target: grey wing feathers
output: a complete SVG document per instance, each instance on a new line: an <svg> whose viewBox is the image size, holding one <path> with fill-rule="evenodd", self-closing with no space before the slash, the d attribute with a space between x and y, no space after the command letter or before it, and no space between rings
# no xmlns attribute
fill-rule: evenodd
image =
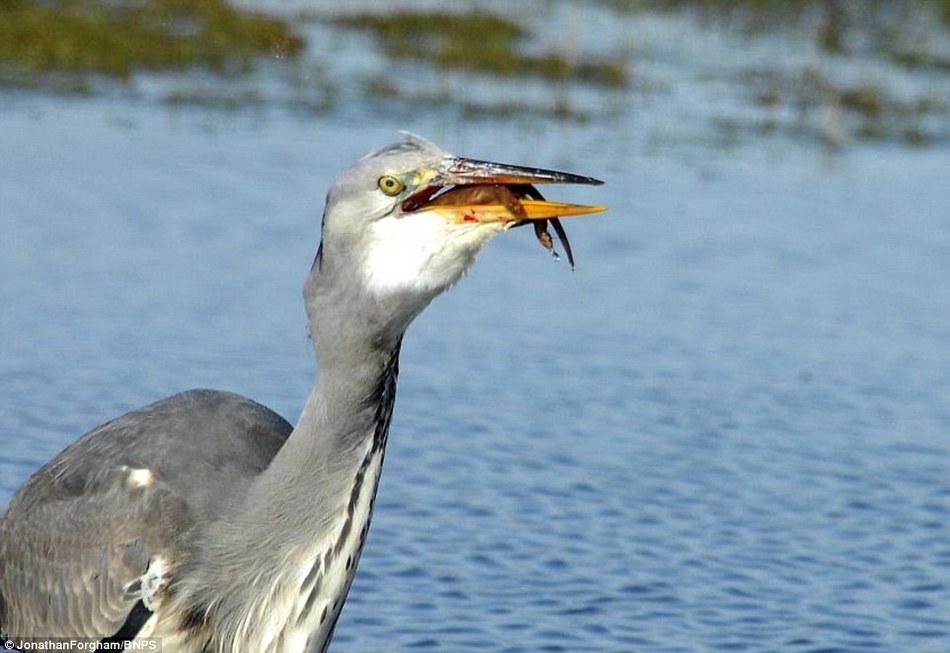
<svg viewBox="0 0 950 653"><path fill-rule="evenodd" d="M229 393L191 390L119 417L86 434L36 472L17 493L0 519L0 630L14 637L109 637L118 631L140 599L152 609L165 578L173 574L197 529L215 518L273 458L292 428L278 415L251 401Z"/></svg>
<svg viewBox="0 0 950 653"><path fill-rule="evenodd" d="M92 479L80 494L66 490L55 476L55 468L41 470L14 499L2 520L0 548L0 590L5 598L6 608L2 617L4 631L12 635L35 637L59 636L104 637L117 631L138 599L134 585L145 573L153 553L145 539L148 523L155 513L169 512L167 505L176 503L174 496L164 487L128 487L128 472L115 465L99 479ZM187 509L178 501L177 519L188 521Z"/></svg>

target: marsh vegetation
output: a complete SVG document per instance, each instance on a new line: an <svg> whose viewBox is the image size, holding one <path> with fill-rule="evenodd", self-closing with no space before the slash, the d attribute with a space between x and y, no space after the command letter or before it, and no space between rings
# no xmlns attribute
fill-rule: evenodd
<svg viewBox="0 0 950 653"><path fill-rule="evenodd" d="M853 139L886 139L920 146L950 137L947 101L938 89L950 73L950 0L883 1L749 0L593 1L571 5L571 21L586 22L593 15L612 11L619 34L591 48L578 43L579 25L542 23L528 12L499 13L473 4L462 10L419 10L408 2L385 10L341 12L331 3L316 2L309 10L272 16L221 0L1 0L0 5L0 85L51 92L86 93L136 89L137 80L158 74L176 79L160 96L165 103L231 110L272 105L275 85L286 102L317 112L333 111L341 86L354 87L367 106L448 111L463 119L609 120L636 105L639 98L668 92L680 82L650 68L656 52L635 25L657 18L695 23L701 32L717 32L741 45L781 38L771 63L752 63L737 71L723 65L721 74L756 108L755 118L718 116L712 125L732 134L738 128L760 133L788 132L837 147ZM345 78L336 71L333 40L363 43L377 67ZM917 76L915 84L894 84L895 74ZM684 65L708 69L716 62L683 60Z"/></svg>

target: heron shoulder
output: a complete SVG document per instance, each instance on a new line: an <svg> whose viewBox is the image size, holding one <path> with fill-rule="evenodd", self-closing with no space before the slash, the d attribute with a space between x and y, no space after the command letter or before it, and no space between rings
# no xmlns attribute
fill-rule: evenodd
<svg viewBox="0 0 950 653"><path fill-rule="evenodd" d="M13 634L50 633L66 636L102 637L114 634L140 599L151 609L166 575L186 557L190 541L206 523L220 518L226 508L269 463L293 429L282 417L257 403L232 393L195 389L169 397L106 422L78 439L31 476L14 496L0 521L0 623Z"/></svg>

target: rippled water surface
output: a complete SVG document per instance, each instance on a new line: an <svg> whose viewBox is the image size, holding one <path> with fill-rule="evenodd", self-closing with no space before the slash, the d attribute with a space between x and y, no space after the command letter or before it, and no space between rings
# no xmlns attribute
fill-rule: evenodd
<svg viewBox="0 0 950 653"><path fill-rule="evenodd" d="M348 106L317 116L279 110L174 111L135 98L65 98L0 93L0 504L36 469L74 437L123 411L191 386L239 391L295 419L313 378L299 289L315 251L324 192L336 171L408 127L464 155L574 170L606 179L602 188L563 189L552 197L610 205L610 213L567 222L578 261L576 272L550 258L525 229L490 243L475 270L416 322L404 343L399 396L373 528L332 650L553 651L948 651L950 639L950 149L861 142L831 157L817 145L779 136L731 143L653 140L642 131L677 133L661 97L609 123L455 122L436 112L374 112Z"/></svg>

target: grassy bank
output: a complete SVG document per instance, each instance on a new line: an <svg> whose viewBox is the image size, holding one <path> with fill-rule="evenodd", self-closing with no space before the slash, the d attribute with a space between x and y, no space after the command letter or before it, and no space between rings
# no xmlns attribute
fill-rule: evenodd
<svg viewBox="0 0 950 653"><path fill-rule="evenodd" d="M96 74L126 80L138 70L178 70L200 67L224 74L237 74L250 70L256 57L263 55L294 56L303 49L303 39L286 23L271 17L236 9L222 0L148 0L120 3L97 0L57 0L42 3L26 0L0 0L0 74L7 83L42 85L47 79Z"/></svg>
<svg viewBox="0 0 950 653"><path fill-rule="evenodd" d="M617 19L636 27L593 55L576 45L583 26L525 18L523 11L497 12L456 5L444 11L396 9L375 12L302 14L279 18L237 8L225 0L0 0L0 85L68 92L90 92L110 87L99 79L131 83L136 73L200 70L216 74L173 76L160 98L171 106L198 106L214 110L265 106L276 101L309 112L331 112L344 85L358 90L358 100L377 111L451 111L461 119L607 121L630 110L646 94L664 92L674 83L649 60L655 55L633 31L644 27L639 13L673 12L674 21L704 30L724 30L740 49L743 41L780 34L791 61L803 61L796 70L775 62L723 68L757 114L720 119L731 133L790 130L837 145L853 138L894 140L917 145L946 139L947 100L919 84L915 95L893 83L894 76L935 78L950 72L946 43L950 26L950 0L620 0L586 0L571 7L570 21ZM332 43L344 42L368 49L367 57L376 67L343 79ZM261 66L262 75L245 77L263 58L299 58L293 65ZM859 77L846 73L850 60L874 64ZM305 58L303 30L322 42L312 44ZM530 5L540 11L555 5L549 0ZM562 30L537 35L532 29Z"/></svg>
<svg viewBox="0 0 950 653"><path fill-rule="evenodd" d="M331 21L341 27L366 30L374 34L387 55L394 59L412 59L430 63L442 68L478 72L502 76L536 77L548 80L583 83L609 87L626 87L628 78L625 60L620 56L610 59L571 55L562 52L526 53L521 49L530 37L529 29L514 21L495 14L476 11L457 13L426 11L399 11L385 14L369 13L342 15Z"/></svg>

